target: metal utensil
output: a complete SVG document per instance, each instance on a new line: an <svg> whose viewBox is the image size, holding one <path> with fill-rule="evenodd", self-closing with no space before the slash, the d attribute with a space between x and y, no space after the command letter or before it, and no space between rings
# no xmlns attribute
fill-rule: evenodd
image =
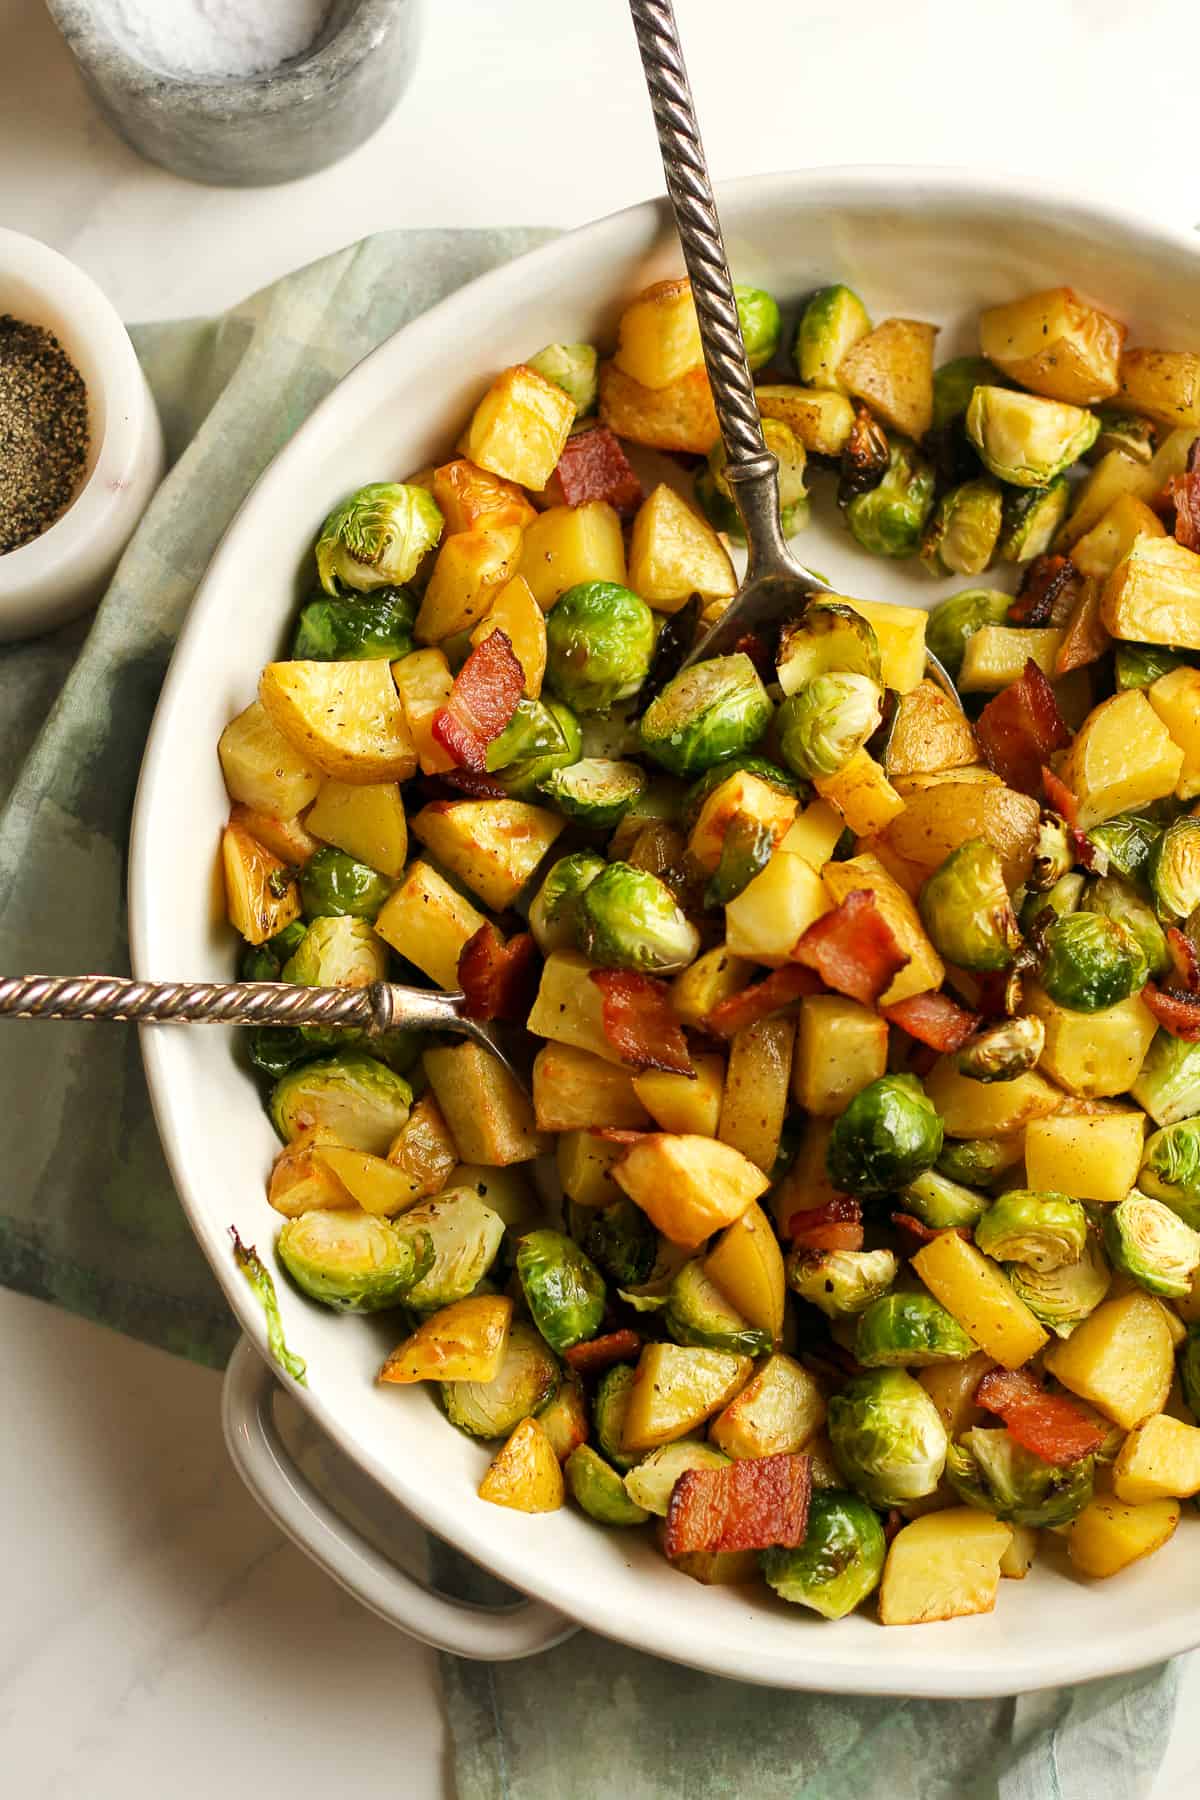
<svg viewBox="0 0 1200 1800"><path fill-rule="evenodd" d="M781 527L777 459L767 448L739 322L736 299L671 0L630 0L630 9L652 106L666 182L695 304L703 352L726 456L725 473L745 529L748 551L747 575L717 623L697 642L681 666L732 650L740 637L763 624L798 612L810 594L836 592L824 579L802 565L791 553ZM926 651L927 674L961 708L955 687L939 661Z"/></svg>

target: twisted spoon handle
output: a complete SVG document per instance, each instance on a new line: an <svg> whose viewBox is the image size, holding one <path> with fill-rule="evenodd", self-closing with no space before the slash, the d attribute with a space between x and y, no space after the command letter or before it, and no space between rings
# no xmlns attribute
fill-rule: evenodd
<svg viewBox="0 0 1200 1800"><path fill-rule="evenodd" d="M277 982L215 983L146 982L111 976L58 977L30 976L0 979L0 1015L24 1018L123 1021L142 1023L208 1023L212 1024L357 1027L374 1033L395 1026L423 1024L448 1029L471 1029L455 1009L461 997L396 987L382 982L360 989L307 987Z"/></svg>

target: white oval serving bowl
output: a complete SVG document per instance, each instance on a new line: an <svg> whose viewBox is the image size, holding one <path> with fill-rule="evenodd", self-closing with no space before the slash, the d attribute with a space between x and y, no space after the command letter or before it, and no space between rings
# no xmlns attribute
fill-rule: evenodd
<svg viewBox="0 0 1200 1800"><path fill-rule="evenodd" d="M490 1453L451 1428L423 1391L378 1388L373 1380L395 1328L325 1312L278 1283L288 1343L307 1359L309 1387L296 1393L326 1432L426 1527L547 1606L617 1640L726 1676L784 1687L939 1696L989 1696L1100 1676L1144 1664L1200 1643L1200 1520L1187 1518L1166 1550L1105 1584L1079 1582L1051 1555L1023 1582L1004 1581L994 1613L933 1626L883 1629L866 1610L834 1626L757 1588L704 1588L672 1571L642 1534L600 1529L572 1509L533 1517L487 1505L474 1492ZM647 203L574 232L475 282L390 339L347 377L275 459L236 516L203 581L165 683L148 746L135 817L130 884L132 958L139 977L230 979L235 946L212 901L215 844L228 808L214 747L224 723L253 696L260 666L281 652L314 533L331 503L361 482L402 475L447 453L493 374L549 340L611 340L620 306L644 283L681 267L664 203ZM863 294L875 318L901 313L941 323L938 360L971 348L978 309L1036 288L1070 282L1129 322L1133 339L1177 347L1200 346L1200 249L1191 238L1021 182L943 171L853 169L774 175L730 184L719 195L727 243L737 279L761 282L789 305L822 281L845 279ZM278 1144L225 1030L152 1028L143 1033L146 1067L163 1142L188 1217L248 1338L265 1354L264 1316L230 1257L229 1226L266 1250L280 1221L265 1201L265 1178ZM966 582L936 584L913 565L890 565L858 553L821 493L800 554L847 591L925 605ZM287 1527L305 1541L305 1506L297 1502Z"/></svg>

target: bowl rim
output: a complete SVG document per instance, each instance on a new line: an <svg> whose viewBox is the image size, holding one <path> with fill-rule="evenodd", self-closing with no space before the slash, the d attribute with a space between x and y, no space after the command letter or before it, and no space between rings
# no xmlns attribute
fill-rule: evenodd
<svg viewBox="0 0 1200 1800"><path fill-rule="evenodd" d="M924 1669L914 1691L900 1635L880 1634L878 1654L843 1664L828 1662L798 1633L794 1671L735 1659L732 1652L672 1636L670 1622L646 1615L631 1624L594 1584L572 1583L569 1571L532 1563L527 1551L490 1523L479 1530L438 1493L369 1445L346 1438L336 1410L309 1387L296 1396L339 1447L433 1532L487 1569L605 1636L707 1672L750 1683L834 1692L937 1698L997 1697L1128 1672L1193 1647L1200 1639L1200 1621L1139 1622L1116 1642L1098 1632L1079 1645L1069 1671L1038 1660L1031 1646L1005 1644L994 1665L958 1666L952 1632L939 1667ZM144 756L135 800L128 883L129 933L133 969L140 978L153 978L148 922L157 889L149 822L155 792L168 776L165 721L185 696L193 646L205 631L206 592L218 589L238 556L240 535L265 495L286 487L299 444L318 433L345 384L380 379L392 357L410 358L452 335L457 314L473 312L481 298L536 279L576 246L593 246L631 226L644 225L648 242L670 222L668 202L661 196L635 203L570 231L478 277L384 340L341 379L257 479L228 525L203 575L163 685ZM1200 239L1189 230L1148 221L1097 196L1065 196L1048 181L952 166L848 165L750 175L716 186L718 204L731 209L750 196L760 209L799 190L814 203L961 210L965 203L1019 225L1032 211L1088 234L1119 233L1134 257L1142 248L1171 249L1200 264ZM163 1040L151 1026L139 1033L152 1105L166 1159L186 1214L243 1332L267 1355L261 1307L224 1252L223 1234L192 1192L171 1119L175 1085L164 1065Z"/></svg>

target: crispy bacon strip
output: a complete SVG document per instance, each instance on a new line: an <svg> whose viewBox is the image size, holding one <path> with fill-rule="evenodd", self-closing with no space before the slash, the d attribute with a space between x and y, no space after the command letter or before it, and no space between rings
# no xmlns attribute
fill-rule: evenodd
<svg viewBox="0 0 1200 1800"><path fill-rule="evenodd" d="M507 791L499 780L486 772L463 768L455 768L441 773L439 779L445 786L472 797L485 798L507 798Z"/></svg>
<svg viewBox="0 0 1200 1800"><path fill-rule="evenodd" d="M485 922L463 947L458 964L458 979L466 1000L464 1011L467 1017L480 1020L525 1020L532 1004L537 983L538 958L534 940L528 932L518 934L506 943L491 922Z"/></svg>
<svg viewBox="0 0 1200 1800"><path fill-rule="evenodd" d="M431 726L433 738L452 756L458 765L474 771L485 771L487 746L509 722L524 691L524 672L506 632L496 629L473 650L455 678L448 703L435 714Z"/></svg>
<svg viewBox="0 0 1200 1800"><path fill-rule="evenodd" d="M1200 993L1200 956L1195 945L1181 929L1171 925L1165 932L1175 978L1171 985L1173 989L1193 994Z"/></svg>
<svg viewBox="0 0 1200 1800"><path fill-rule="evenodd" d="M1078 816L1078 801L1071 789L1047 765L1043 764L1041 774L1046 801L1049 809L1056 813L1072 828L1076 827Z"/></svg>
<svg viewBox="0 0 1200 1800"><path fill-rule="evenodd" d="M592 970L589 977L602 993L602 1026L607 1039L622 1061L640 1070L655 1068L692 1077L696 1076L680 1024L670 1004L670 989L664 981L625 970Z"/></svg>
<svg viewBox="0 0 1200 1800"><path fill-rule="evenodd" d="M913 1215L903 1212L893 1212L890 1216L892 1225L910 1242L909 1255L913 1254L918 1249L944 1233L927 1226L924 1222ZM951 1228L966 1241L972 1241L972 1233L965 1227Z"/></svg>
<svg viewBox="0 0 1200 1800"><path fill-rule="evenodd" d="M1155 983L1149 981L1141 991L1141 999L1156 1020L1169 1034L1185 1042L1200 1042L1200 996L1177 988L1160 989Z"/></svg>
<svg viewBox="0 0 1200 1800"><path fill-rule="evenodd" d="M1027 1372L995 1369L983 1376L975 1391L975 1403L1000 1417L1015 1441L1035 1456L1048 1463L1067 1466L1100 1448L1107 1434L1065 1397L1045 1392Z"/></svg>
<svg viewBox="0 0 1200 1800"><path fill-rule="evenodd" d="M919 1042L940 1053L949 1053L958 1050L981 1024L981 1015L965 1010L947 995L937 990L912 996L894 1005L880 1008L881 1015L890 1023L898 1026Z"/></svg>
<svg viewBox="0 0 1200 1800"><path fill-rule="evenodd" d="M1174 536L1182 546L1194 551L1200 551L1200 439L1196 439L1190 447L1186 472L1170 481L1170 492L1175 505Z"/></svg>
<svg viewBox="0 0 1200 1800"><path fill-rule="evenodd" d="M608 502L621 516L632 516L643 499L642 486L618 439L607 426L597 425L569 436L547 487L546 498L553 503L576 507L592 501Z"/></svg>
<svg viewBox="0 0 1200 1800"><path fill-rule="evenodd" d="M804 996L820 991L822 981L809 969L793 965L775 970L764 979L718 1003L704 1019L704 1029L716 1037L731 1038L745 1027L782 1010Z"/></svg>
<svg viewBox="0 0 1200 1800"><path fill-rule="evenodd" d="M794 1547L804 1542L811 1491L811 1459L803 1454L782 1454L735 1461L722 1468L685 1470L674 1485L668 1511L664 1546L668 1558L699 1551L762 1550L774 1545Z"/></svg>
<svg viewBox="0 0 1200 1800"><path fill-rule="evenodd" d="M1028 659L1022 677L987 703L976 723L976 733L987 764L1009 786L1036 796L1042 787L1042 769L1052 752L1069 744L1072 735L1062 718L1051 686L1034 660Z"/></svg>
<svg viewBox="0 0 1200 1800"><path fill-rule="evenodd" d="M1054 674L1057 679L1076 669L1093 664L1106 654L1112 642L1110 634L1102 623L1100 612L1103 584L1095 578L1083 580L1073 608L1065 623L1063 636L1054 660Z"/></svg>
<svg viewBox="0 0 1200 1800"><path fill-rule="evenodd" d="M601 1372L616 1363L635 1359L641 1350L641 1339L636 1331L625 1327L577 1344L565 1351L564 1359L578 1374L589 1375Z"/></svg>
<svg viewBox="0 0 1200 1800"><path fill-rule="evenodd" d="M873 1005L898 973L910 960L899 944L872 891L854 889L832 911L819 918L805 931L791 952L792 959L817 973L826 986L866 1005Z"/></svg>
<svg viewBox="0 0 1200 1800"><path fill-rule="evenodd" d="M1047 554L1033 559L1025 572L1018 595L1009 609L1006 621L1012 625L1039 627L1064 624L1074 605L1080 574L1067 556Z"/></svg>
<svg viewBox="0 0 1200 1800"><path fill-rule="evenodd" d="M788 1220L787 1233L797 1251L816 1253L833 1250L858 1250L862 1248L864 1235L861 1206L853 1196L839 1194L819 1207L797 1210Z"/></svg>

